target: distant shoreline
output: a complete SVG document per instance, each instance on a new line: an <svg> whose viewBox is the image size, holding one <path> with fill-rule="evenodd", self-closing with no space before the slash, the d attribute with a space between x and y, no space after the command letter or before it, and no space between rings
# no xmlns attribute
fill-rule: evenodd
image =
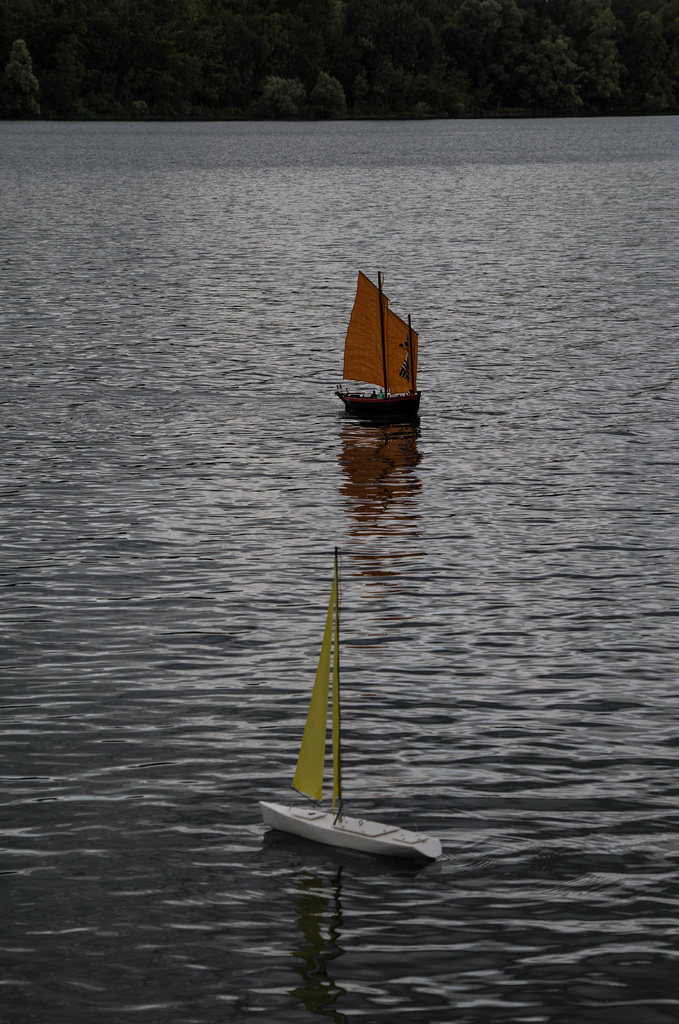
<svg viewBox="0 0 679 1024"><path fill-rule="evenodd" d="M355 115L331 118L315 117L298 117L270 118L254 115L194 116L89 116L75 117L39 116L19 118L0 117L0 123L140 123L253 123L336 124L362 122L402 122L520 120L544 120L548 119L569 120L604 119L648 117L679 117L679 110L640 111L620 111L602 112L598 111L561 113L548 111L487 111L473 114L429 115L395 113L380 115Z"/></svg>

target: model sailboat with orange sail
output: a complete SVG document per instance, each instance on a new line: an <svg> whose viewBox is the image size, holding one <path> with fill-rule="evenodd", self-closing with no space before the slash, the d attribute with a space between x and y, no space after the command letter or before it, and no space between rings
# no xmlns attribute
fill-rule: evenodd
<svg viewBox="0 0 679 1024"><path fill-rule="evenodd" d="M441 853L441 845L438 839L392 825L347 816L344 812L342 797L342 770L340 718L339 599L338 555L336 549L333 581L320 656L314 686L292 786L314 803L310 807L264 802L259 803L264 823L276 829L332 846L375 854L408 858L422 861L435 860ZM333 779L331 812L322 806L327 728L327 716L329 701L332 707L332 745Z"/></svg>
<svg viewBox="0 0 679 1024"><path fill-rule="evenodd" d="M418 334L412 329L410 315L406 323L389 308L389 301L382 289L384 277L378 272L378 286L374 285L363 273L359 272L357 290L345 342L343 377L345 385L339 385L336 392L348 412L366 418L411 417L419 413L420 393L417 389ZM364 386L372 387L372 393Z"/></svg>

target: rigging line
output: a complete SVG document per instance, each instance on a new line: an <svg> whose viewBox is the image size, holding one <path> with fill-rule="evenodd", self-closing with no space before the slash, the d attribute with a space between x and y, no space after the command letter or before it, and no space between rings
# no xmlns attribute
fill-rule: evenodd
<svg viewBox="0 0 679 1024"><path fill-rule="evenodd" d="M336 545L334 550L335 558L335 573L336 595L335 618L335 635L334 639L335 651L336 675L334 675L334 684L337 688L337 698L336 702L337 716L337 765L333 768L337 773L337 812L334 820L334 824L342 818L344 805L343 796L342 761L341 726L341 678L339 640L340 632L340 610L341 606L340 589L340 552Z"/></svg>
<svg viewBox="0 0 679 1024"><path fill-rule="evenodd" d="M408 795L406 791L406 801L411 820L411 822L414 827L414 831L419 834L420 832L415 816L409 795Z"/></svg>

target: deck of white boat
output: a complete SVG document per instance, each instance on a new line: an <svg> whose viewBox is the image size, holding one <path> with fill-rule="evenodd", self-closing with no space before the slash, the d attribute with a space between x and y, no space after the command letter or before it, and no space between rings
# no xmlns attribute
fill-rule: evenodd
<svg viewBox="0 0 679 1024"><path fill-rule="evenodd" d="M415 844L423 841L426 837L402 828L368 820L352 818L343 816L335 821L330 814L313 808L309 809L290 807L288 812L294 817L304 821L311 821L331 827L338 831L364 836L370 838L379 838L389 836L402 842ZM326 819L325 823L321 819Z"/></svg>

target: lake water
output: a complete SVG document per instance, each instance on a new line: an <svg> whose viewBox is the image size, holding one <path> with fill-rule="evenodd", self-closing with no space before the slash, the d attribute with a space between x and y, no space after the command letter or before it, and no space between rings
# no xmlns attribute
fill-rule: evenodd
<svg viewBox="0 0 679 1024"><path fill-rule="evenodd" d="M679 629L679 117L633 119L309 124L0 124L0 355L2 360L1 837L0 1016L11 1024L212 1024L252 1020L436 1024L669 1024L679 1017ZM445 855L422 869L339 852L265 832L257 799L287 799L323 628L335 544L342 550L345 782L347 809L439 835ZM365 426L346 418L334 392L358 270L384 273L391 303L420 333L421 420L418 425Z"/></svg>

